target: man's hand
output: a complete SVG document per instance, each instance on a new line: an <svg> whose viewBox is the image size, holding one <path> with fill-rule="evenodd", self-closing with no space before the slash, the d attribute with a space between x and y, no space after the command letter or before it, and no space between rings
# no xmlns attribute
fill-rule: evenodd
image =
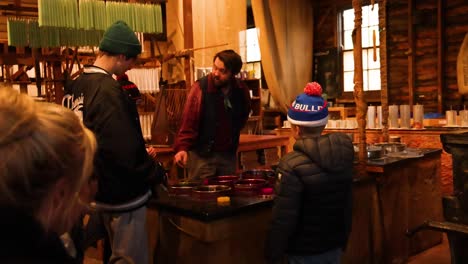
<svg viewBox="0 0 468 264"><path fill-rule="evenodd" d="M157 154L157 152L155 148L151 146L149 147L146 148L146 149L148 153L153 159L156 158Z"/></svg>
<svg viewBox="0 0 468 264"><path fill-rule="evenodd" d="M174 160L176 164L183 168L185 168L185 167L187 163L188 156L186 151L178 151L174 157Z"/></svg>

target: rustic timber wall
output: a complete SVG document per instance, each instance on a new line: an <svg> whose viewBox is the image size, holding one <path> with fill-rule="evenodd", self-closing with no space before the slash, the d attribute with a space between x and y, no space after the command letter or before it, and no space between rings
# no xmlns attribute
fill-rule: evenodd
<svg viewBox="0 0 468 264"><path fill-rule="evenodd" d="M442 112L448 109L462 109L464 104L468 104L468 98L461 96L458 92L456 73L456 61L460 46L465 35L468 31L468 0L387 0L387 48L388 86L389 104L423 104L426 112ZM317 1L314 17L315 17L314 48L318 50L336 47L338 42L337 21L340 11L351 7L351 0L340 0L336 1Z"/></svg>
<svg viewBox="0 0 468 264"><path fill-rule="evenodd" d="M446 8L445 6L446 14L445 32L446 46L446 60L445 62L447 66L445 70L446 84L446 89L444 90L445 102L445 107L448 108L452 105L459 105L463 99L465 104L468 104L468 96L463 97L458 92L458 88L456 74L456 63L457 57L460 47L466 33L468 33L468 1L464 0L451 0L446 2Z"/></svg>

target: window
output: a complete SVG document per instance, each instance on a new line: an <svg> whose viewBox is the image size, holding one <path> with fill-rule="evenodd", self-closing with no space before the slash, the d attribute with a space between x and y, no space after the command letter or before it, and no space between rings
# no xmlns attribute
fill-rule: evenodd
<svg viewBox="0 0 468 264"><path fill-rule="evenodd" d="M362 6L362 48L363 70L363 87L364 91L377 91L381 89L380 71L379 48L378 9L378 4ZM343 82L344 92L350 92L354 91L354 61L353 52L352 33L354 26L354 9L348 9L343 11L342 16L342 44L343 50L342 54L343 68Z"/></svg>
<svg viewBox="0 0 468 264"><path fill-rule="evenodd" d="M258 38L259 31L258 28L249 28L249 29L239 32L240 56L241 54L242 59L245 63L243 70L253 73L253 76L248 77L250 78L252 77L257 78L261 78L261 56Z"/></svg>
<svg viewBox="0 0 468 264"><path fill-rule="evenodd" d="M239 34L240 51L243 61L248 63L249 62L253 62L260 61L261 59L260 50L258 40L258 36L259 32L257 28L249 28L249 29L241 31Z"/></svg>

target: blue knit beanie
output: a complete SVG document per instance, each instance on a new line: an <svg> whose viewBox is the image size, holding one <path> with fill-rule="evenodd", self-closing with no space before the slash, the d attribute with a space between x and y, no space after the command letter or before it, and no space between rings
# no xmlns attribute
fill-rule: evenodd
<svg viewBox="0 0 468 264"><path fill-rule="evenodd" d="M306 85L304 89L304 93L297 96L295 100L291 105L288 110L287 118L290 123L298 126L311 127L326 126L328 119L328 107L327 101L322 98L322 89L320 85L316 82L311 82Z"/></svg>

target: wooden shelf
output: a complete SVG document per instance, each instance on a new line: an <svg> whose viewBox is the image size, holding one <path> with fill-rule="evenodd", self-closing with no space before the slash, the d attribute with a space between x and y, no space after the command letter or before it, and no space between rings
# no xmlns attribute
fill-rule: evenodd
<svg viewBox="0 0 468 264"><path fill-rule="evenodd" d="M250 90L251 100L251 106L252 114L249 118L248 126L254 127L248 130L247 128L248 133L261 134L262 132L262 119L263 115L261 101L261 79L245 79L241 81L243 81Z"/></svg>
<svg viewBox="0 0 468 264"><path fill-rule="evenodd" d="M345 119L348 117L353 116L355 116L355 107L329 107L328 109L329 113L338 112L339 112L340 119L344 120Z"/></svg>

